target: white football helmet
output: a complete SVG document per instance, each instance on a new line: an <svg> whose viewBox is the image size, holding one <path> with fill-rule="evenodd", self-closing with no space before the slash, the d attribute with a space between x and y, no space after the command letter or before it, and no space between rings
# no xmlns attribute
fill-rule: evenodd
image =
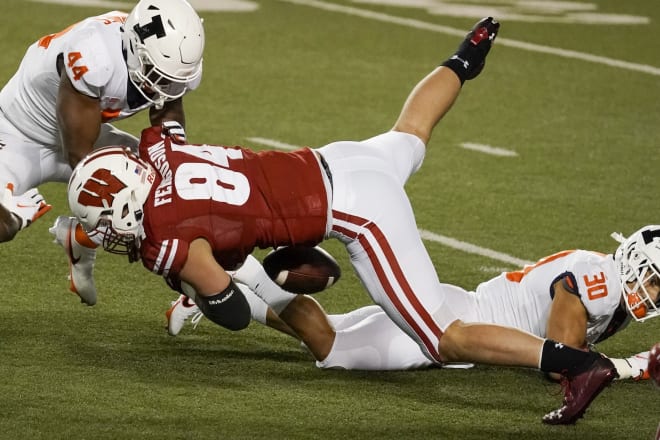
<svg viewBox="0 0 660 440"><path fill-rule="evenodd" d="M647 290L649 282L660 283L660 225L650 225L642 228L626 239L620 234L616 233L611 236L621 243L614 255L615 266L619 274L626 306L630 315L638 321L642 321L660 315L660 294L654 303Z"/></svg>
<svg viewBox="0 0 660 440"><path fill-rule="evenodd" d="M202 71L202 60L205 38L202 21L190 4L184 0L140 0L127 17L123 28L122 37L130 80L145 98L156 105L157 109L162 108L165 101L171 101L184 95L189 89L197 87Z"/></svg>
<svg viewBox="0 0 660 440"><path fill-rule="evenodd" d="M137 261L140 242L143 235L143 207L156 177L156 173L150 165L141 160L126 147L104 147L96 150L83 159L74 169L68 184L68 199L71 210L88 233L99 233L103 238L103 247L109 252L128 255L131 261Z"/></svg>

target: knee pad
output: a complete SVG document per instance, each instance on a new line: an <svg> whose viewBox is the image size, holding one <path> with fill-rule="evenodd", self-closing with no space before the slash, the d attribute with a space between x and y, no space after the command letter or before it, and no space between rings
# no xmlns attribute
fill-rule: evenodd
<svg viewBox="0 0 660 440"><path fill-rule="evenodd" d="M249 325L251 318L251 312L250 307L243 293L232 280L228 287L223 291L211 296L206 296L196 295L195 301L197 305L203 313L208 319L221 326L233 331L241 330L245 328Z"/></svg>

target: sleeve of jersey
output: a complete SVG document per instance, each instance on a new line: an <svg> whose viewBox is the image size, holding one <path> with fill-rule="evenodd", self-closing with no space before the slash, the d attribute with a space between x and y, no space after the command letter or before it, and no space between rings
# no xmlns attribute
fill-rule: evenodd
<svg viewBox="0 0 660 440"><path fill-rule="evenodd" d="M561 275L560 280L564 289L574 295L580 297L580 293L578 289L578 284L573 273L571 272L566 272Z"/></svg>
<svg viewBox="0 0 660 440"><path fill-rule="evenodd" d="M187 258L188 252L188 243L178 239L169 239L167 240L150 242L143 242L141 248L141 254L143 265L149 270L154 273L165 277L169 284L176 290L175 286L172 285L172 281L179 279L179 274L183 267Z"/></svg>
<svg viewBox="0 0 660 440"><path fill-rule="evenodd" d="M146 157L146 155L148 148L157 143L163 140L163 138L161 135L161 126L151 126L142 130L139 145L139 151L140 157Z"/></svg>
<svg viewBox="0 0 660 440"><path fill-rule="evenodd" d="M605 315L610 315L618 300L613 297L618 294L612 290L612 283L608 278L608 272L600 266L584 261L577 261L573 266L572 271L579 295L590 317L597 317Z"/></svg>
<svg viewBox="0 0 660 440"><path fill-rule="evenodd" d="M70 43L63 48L64 67L68 77L75 89L81 93L94 98L100 98L104 87L108 84L113 74L114 67L112 61L117 58L109 55L108 47L101 34L90 29L84 29L79 32L76 39L69 39Z"/></svg>

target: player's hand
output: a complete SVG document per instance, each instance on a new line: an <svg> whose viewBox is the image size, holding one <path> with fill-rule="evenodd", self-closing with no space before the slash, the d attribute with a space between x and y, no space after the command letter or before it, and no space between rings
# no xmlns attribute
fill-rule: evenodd
<svg viewBox="0 0 660 440"><path fill-rule="evenodd" d="M182 145L186 144L186 136L185 131L183 127L179 122L175 121L164 121L161 125L161 133L163 137L169 137L173 143Z"/></svg>
<svg viewBox="0 0 660 440"><path fill-rule="evenodd" d="M642 380L646 380L650 379L649 368L649 351L645 351L637 354L626 359L626 361L630 364L632 368L638 374L633 374L632 379L636 381Z"/></svg>
<svg viewBox="0 0 660 440"><path fill-rule="evenodd" d="M24 229L50 210L52 206L46 203L43 197L35 187L18 196L13 194L14 188L13 184L9 183L0 193L0 203L8 210L17 217L20 223L19 229Z"/></svg>

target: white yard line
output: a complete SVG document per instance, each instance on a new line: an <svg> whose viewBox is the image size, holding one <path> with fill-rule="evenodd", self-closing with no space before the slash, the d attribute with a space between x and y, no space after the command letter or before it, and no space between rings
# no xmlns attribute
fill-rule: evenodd
<svg viewBox="0 0 660 440"><path fill-rule="evenodd" d="M449 237L437 234L433 232L422 229L419 230L421 238L426 240L436 242L449 247L469 253L487 257L491 259L514 265L520 267L531 264L533 264L533 262L525 260L500 252L491 249L485 248Z"/></svg>
<svg viewBox="0 0 660 440"><path fill-rule="evenodd" d="M291 3L344 14L425 30L436 32L453 36L464 37L466 31L446 26L438 25L410 18L404 18L349 6L334 4L316 0L278 0L284 2ZM587 53L509 39L499 37L497 41L497 46L506 46L529 51L548 54L568 58L644 73L660 77L660 68L653 66L619 60Z"/></svg>
<svg viewBox="0 0 660 440"><path fill-rule="evenodd" d="M445 246L465 252L482 256L498 261L520 267L534 263L510 255L462 241L449 237L437 234L428 230L419 229L422 239L439 243ZM294 150L302 147L267 138L257 137L248 137L247 140L264 146L287 150Z"/></svg>
<svg viewBox="0 0 660 440"><path fill-rule="evenodd" d="M473 143L465 142L467 143L461 143L460 146L465 149L471 150L487 154L496 156L509 157L516 157L519 155L514 151L488 145L483 144Z"/></svg>

